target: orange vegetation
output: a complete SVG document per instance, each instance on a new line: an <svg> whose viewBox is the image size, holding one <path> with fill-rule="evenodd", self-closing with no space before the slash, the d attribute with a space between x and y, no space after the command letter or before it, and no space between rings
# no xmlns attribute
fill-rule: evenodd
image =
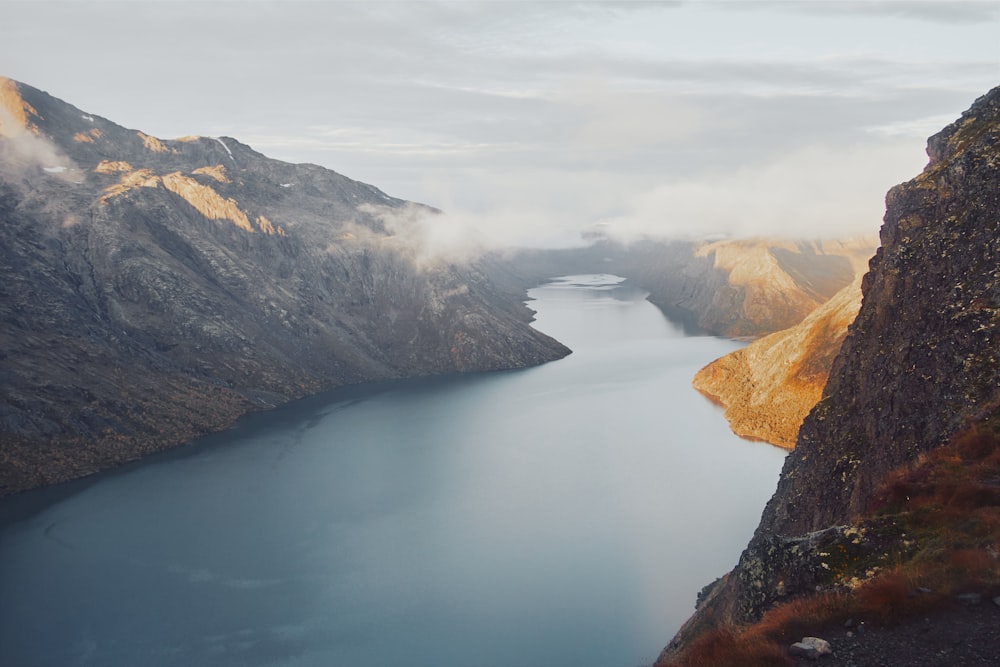
<svg viewBox="0 0 1000 667"><path fill-rule="evenodd" d="M836 587L785 602L767 611L758 623L744 627L719 627L701 634L679 654L659 661L658 667L690 667L714 665L792 665L783 648L803 636L815 635L850 618L870 624L891 625L905 618L953 604L954 595L968 591L995 595L1000 589L1000 475L1000 409L955 437L949 444L931 452L913 469L899 469L882 488L871 514L858 522L889 517L897 528L895 565L872 577L865 577L861 563L859 573L864 579L855 587Z"/></svg>

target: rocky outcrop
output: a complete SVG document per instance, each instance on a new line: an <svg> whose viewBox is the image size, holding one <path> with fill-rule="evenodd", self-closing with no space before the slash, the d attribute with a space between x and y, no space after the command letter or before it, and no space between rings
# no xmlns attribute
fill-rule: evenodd
<svg viewBox="0 0 1000 667"><path fill-rule="evenodd" d="M787 457L776 492L764 510L760 525L735 569L702 597L701 606L667 649L668 654L682 647L707 626L755 621L777 601L812 592L816 583L802 572L812 571L804 560L813 552L801 546L820 536L845 531L871 504L876 490L891 471L916 465L926 453L941 446L965 425L987 417L1000 407L1000 108L999 87L976 101L961 118L928 141L929 164L920 176L888 192L881 246L863 283L863 304L836 358L823 397L801 426L795 450Z"/></svg>
<svg viewBox="0 0 1000 667"><path fill-rule="evenodd" d="M695 389L725 408L724 414L734 433L747 439L764 441L788 449L793 448L802 422L821 397L834 359L861 304L861 275L795 326L754 341L746 347L724 356L701 369L694 377L692 383Z"/></svg>
<svg viewBox="0 0 1000 667"><path fill-rule="evenodd" d="M536 364L568 354L568 349L530 327L531 312L521 303L524 294L498 288L488 279L489 263L458 264L436 256L422 242L419 223L435 212L318 166L274 161L231 138L192 137L167 141L127 129L7 78L0 81L0 494L80 476L227 426L243 413L344 384L414 375L501 369Z"/></svg>

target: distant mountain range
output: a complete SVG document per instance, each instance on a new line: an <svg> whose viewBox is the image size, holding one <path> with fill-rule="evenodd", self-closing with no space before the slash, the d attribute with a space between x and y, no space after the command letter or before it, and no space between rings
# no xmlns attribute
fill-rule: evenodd
<svg viewBox="0 0 1000 667"><path fill-rule="evenodd" d="M394 198L373 187L318 166L277 162L228 137L191 137L164 141L76 108L28 85L0 78L0 487L1 494L80 476L230 425L239 415L339 385L415 375L491 370L536 364L568 354L568 349L530 327L531 313L523 304L523 290L498 288L487 273L504 274L486 261L460 264L422 254L416 219L436 214L433 209Z"/></svg>
<svg viewBox="0 0 1000 667"><path fill-rule="evenodd" d="M770 238L727 239L714 241L650 240L625 244L599 237L589 247L555 251L534 250L521 252L509 262L522 273L542 278L552 275L552 271L570 273L600 269L625 277L649 292L648 298L673 320L691 331L735 338L753 339L794 326L866 271L868 263L878 245L875 236L838 240L811 241Z"/></svg>
<svg viewBox="0 0 1000 667"><path fill-rule="evenodd" d="M770 238L736 239L697 242L679 241L649 241L625 245L604 239L587 248L555 252L527 251L513 261L522 272L541 278L554 267L565 273L582 272L596 266L626 277L649 291L648 299L690 333L761 339L709 365L694 377L694 387L722 406L735 434L791 449L803 418L818 401L839 348L861 303L860 281L879 243L876 237L862 237L836 241L798 241Z"/></svg>

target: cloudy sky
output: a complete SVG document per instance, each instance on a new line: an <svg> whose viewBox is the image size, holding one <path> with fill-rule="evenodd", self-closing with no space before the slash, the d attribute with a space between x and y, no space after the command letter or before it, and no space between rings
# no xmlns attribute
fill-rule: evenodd
<svg viewBox="0 0 1000 667"><path fill-rule="evenodd" d="M0 0L0 72L116 122L165 139L192 134L232 136L279 160L320 164L398 196L443 208L450 218L505 243L562 243L596 224L623 234L788 234L831 237L877 232L886 189L917 174L926 162L925 140L1000 81L1000 2L835 2L811 1L549 2L280 2L61 2Z"/></svg>

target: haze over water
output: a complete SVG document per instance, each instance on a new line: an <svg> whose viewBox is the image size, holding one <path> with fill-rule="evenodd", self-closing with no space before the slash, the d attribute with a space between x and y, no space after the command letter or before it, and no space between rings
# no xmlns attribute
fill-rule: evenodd
<svg viewBox="0 0 1000 667"><path fill-rule="evenodd" d="M539 328L575 350L563 360L526 370L395 382L340 390L246 418L233 430L110 473L0 501L0 665L202 665L528 667L555 665L634 667L651 661L693 609L696 591L734 565L773 490L785 452L733 437L718 410L689 387L695 370L739 344L713 337L686 337L638 292L617 286L620 279L598 275L567 277L530 291Z"/></svg>

